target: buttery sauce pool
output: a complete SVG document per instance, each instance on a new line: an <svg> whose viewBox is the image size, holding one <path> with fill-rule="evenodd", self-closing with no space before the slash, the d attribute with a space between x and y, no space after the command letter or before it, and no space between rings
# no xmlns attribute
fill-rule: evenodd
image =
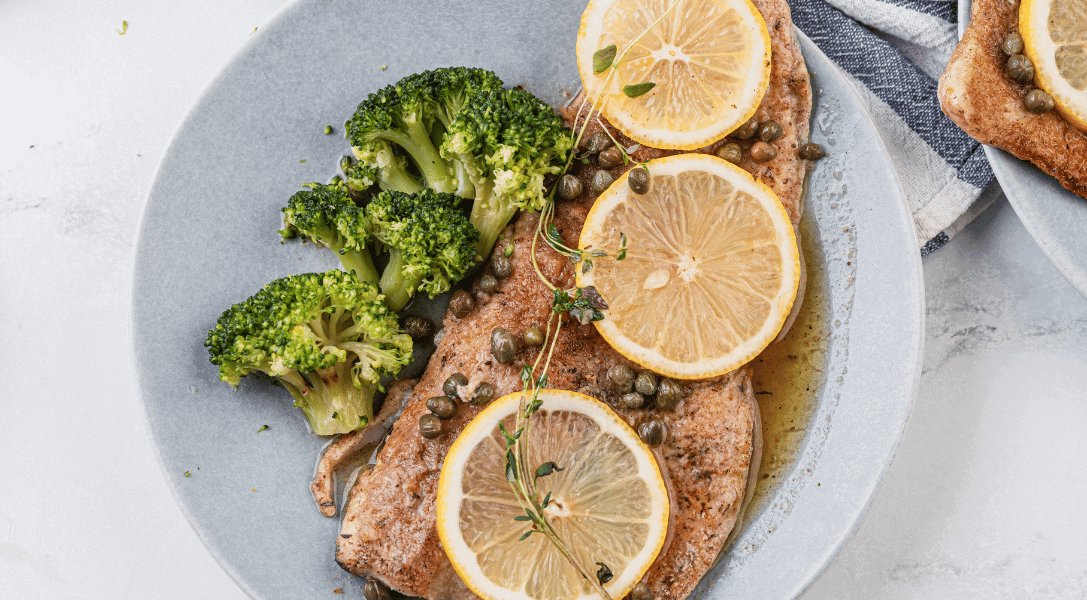
<svg viewBox="0 0 1087 600"><path fill-rule="evenodd" d="M747 511L747 522L763 511L782 485L801 455L809 426L816 409L820 393L826 381L827 347L831 333L830 316L832 312L828 293L823 254L818 242L818 233L806 215L800 222L802 249L807 267L808 279L802 305L796 320L785 338L762 352L752 363L754 368L753 384L762 417L763 449L761 466L754 497Z"/></svg>

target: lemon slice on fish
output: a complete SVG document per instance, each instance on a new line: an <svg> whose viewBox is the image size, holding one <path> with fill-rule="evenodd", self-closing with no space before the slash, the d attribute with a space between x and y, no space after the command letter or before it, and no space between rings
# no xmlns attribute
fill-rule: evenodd
<svg viewBox="0 0 1087 600"><path fill-rule="evenodd" d="M623 598L643 576L664 546L669 516L669 496L653 454L632 429L606 405L581 393L557 390L541 390L542 408L531 418L529 453L532 468L550 461L562 469L537 480L541 502L548 492L547 518L574 555L595 574L603 562L614 575L604 586L613 598ZM526 515L505 477L505 442L498 427L501 422L512 434L521 392L499 398L470 422L457 438L445 458L439 480L437 502L437 526L441 543L460 578L474 593L486 600L588 600L598 596L548 539L537 533L521 539L533 524L514 518Z"/></svg>
<svg viewBox="0 0 1087 600"><path fill-rule="evenodd" d="M598 199L586 218L579 245L582 250L602 250L617 257L624 236L628 244L625 260L596 259L594 268L578 275L578 286L594 286L609 305L605 318L595 323L602 336L622 355L654 371L670 377L690 379L718 376L748 363L779 334L795 300L801 273L797 244L790 219L775 193L739 167L708 154L682 154L650 161L645 165L651 175L650 190L642 196L632 192L627 182L629 172L618 179Z"/></svg>
<svg viewBox="0 0 1087 600"><path fill-rule="evenodd" d="M772 49L766 24L756 7L749 0L682 0L669 14L664 14L676 0L592 0L584 11L575 47L579 72L588 97L599 101L598 108L604 116L630 138L653 147L691 150L703 147L727 135L754 115L768 87ZM617 55L633 42L605 89L608 71L594 73L594 53L615 44ZM624 85L656 83L648 93L632 98L623 93Z"/></svg>
<svg viewBox="0 0 1087 600"><path fill-rule="evenodd" d="M1035 83L1053 97L1056 110L1067 120L1080 130L1087 132L1087 0L1024 0L1019 10L1019 28L1024 40L1025 53L1035 65Z"/></svg>

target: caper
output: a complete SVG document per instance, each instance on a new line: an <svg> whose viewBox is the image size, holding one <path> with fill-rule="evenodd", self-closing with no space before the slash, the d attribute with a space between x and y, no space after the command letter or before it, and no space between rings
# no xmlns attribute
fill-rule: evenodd
<svg viewBox="0 0 1087 600"><path fill-rule="evenodd" d="M1031 60L1023 54L1014 54L1007 59L1006 66L1007 74L1015 81L1021 84L1027 84L1033 81L1034 77L1034 66Z"/></svg>
<svg viewBox="0 0 1087 600"><path fill-rule="evenodd" d="M452 418L457 414L457 406L455 401L451 398L447 396L436 396L426 400L426 406L428 410L440 419L445 420Z"/></svg>
<svg viewBox="0 0 1087 600"><path fill-rule="evenodd" d="M635 194L643 195L649 191L651 178L648 170L642 167L635 167L628 172L627 179L628 185Z"/></svg>
<svg viewBox="0 0 1087 600"><path fill-rule="evenodd" d="M651 396L657 392L658 384L657 377L652 373L648 371L642 371L637 376L634 383L635 390L639 393L647 396Z"/></svg>
<svg viewBox="0 0 1087 600"><path fill-rule="evenodd" d="M753 117L730 134L730 137L732 137L743 140L748 140L755 136L758 131L759 127L757 120Z"/></svg>
<svg viewBox="0 0 1087 600"><path fill-rule="evenodd" d="M1054 101L1051 95L1040 89L1034 89L1027 93L1024 99L1024 104L1027 109L1033 113L1040 114L1048 112L1054 108Z"/></svg>
<svg viewBox="0 0 1087 600"><path fill-rule="evenodd" d="M801 159L814 161L825 157L825 150L818 144L809 142L802 145L798 151L798 154Z"/></svg>
<svg viewBox="0 0 1087 600"><path fill-rule="evenodd" d="M508 329L497 327L492 330L491 339L491 353L496 360L502 364L510 364L518 348L518 344L516 338Z"/></svg>
<svg viewBox="0 0 1087 600"><path fill-rule="evenodd" d="M659 381L656 399L656 405L660 408L666 410L672 410L678 403L682 394L682 390L679 384L671 379L666 378Z"/></svg>
<svg viewBox="0 0 1087 600"><path fill-rule="evenodd" d="M450 398L456 398L460 397L459 388L467 385L468 383L466 376L458 372L449 376L443 383L443 393Z"/></svg>
<svg viewBox="0 0 1087 600"><path fill-rule="evenodd" d="M776 120L769 120L759 125L758 135L759 139L764 142L773 142L780 138L783 134L783 128Z"/></svg>
<svg viewBox="0 0 1087 600"><path fill-rule="evenodd" d="M485 274L479 278L479 289L484 292L489 293L493 293L497 290L498 282L494 276L490 274Z"/></svg>
<svg viewBox="0 0 1087 600"><path fill-rule="evenodd" d="M653 595L648 586L644 583L637 583L631 591L629 595L629 600L653 600Z"/></svg>
<svg viewBox="0 0 1087 600"><path fill-rule="evenodd" d="M640 423L637 428L637 432L641 440L647 445L651 447L659 446L663 442L667 432L666 425L659 419L655 418L651 418Z"/></svg>
<svg viewBox="0 0 1087 600"><path fill-rule="evenodd" d="M595 195L599 195L606 191L610 185L614 182L614 178L608 171L601 169L596 172L591 179L590 188L591 192Z"/></svg>
<svg viewBox="0 0 1087 600"><path fill-rule="evenodd" d="M646 403L646 397L637 392L629 392L622 395L621 398L622 403L628 408L633 409L639 409L644 407Z"/></svg>
<svg viewBox="0 0 1087 600"><path fill-rule="evenodd" d="M737 164L741 162L743 155L741 147L735 143L727 143L718 148L715 152L716 156L733 164Z"/></svg>
<svg viewBox="0 0 1087 600"><path fill-rule="evenodd" d="M777 156L777 151L770 143L759 141L753 144L750 150L751 158L757 162L762 163L767 162L773 159Z"/></svg>
<svg viewBox="0 0 1087 600"><path fill-rule="evenodd" d="M470 314L474 307L474 301L471 295L467 292L463 290L455 290L450 298L449 309L457 319L461 319Z"/></svg>
<svg viewBox="0 0 1087 600"><path fill-rule="evenodd" d="M476 387L471 396L470 403L476 406L483 406L489 403L493 400L495 394L495 390L493 386L486 382L481 382Z"/></svg>
<svg viewBox="0 0 1087 600"><path fill-rule="evenodd" d="M433 335L434 331L434 325L428 320L418 316L409 316L404 319L403 326L403 331L413 338L421 338Z"/></svg>
<svg viewBox="0 0 1087 600"><path fill-rule="evenodd" d="M617 147L612 147L601 152L598 156L597 161L599 166L603 168L612 168L623 163L623 152Z"/></svg>
<svg viewBox="0 0 1087 600"><path fill-rule="evenodd" d="M559 182L558 193L561 198L568 200L572 200L581 196L583 192L583 185L580 178L571 174L565 174Z"/></svg>
<svg viewBox="0 0 1087 600"><path fill-rule="evenodd" d="M523 339L526 344L530 346L541 346L544 342L544 332L538 327L531 327L523 332Z"/></svg>
<svg viewBox="0 0 1087 600"><path fill-rule="evenodd" d="M1010 56L1022 53L1025 47L1023 37L1017 32L1012 32L1006 36L1001 46L1002 50L1005 54Z"/></svg>
<svg viewBox="0 0 1087 600"><path fill-rule="evenodd" d="M612 145L611 139L607 133L601 131L594 134L590 137L585 150L587 154L594 154L604 151Z"/></svg>
<svg viewBox="0 0 1087 600"><path fill-rule="evenodd" d="M625 364L616 364L607 371L607 376L618 393L626 393L631 391L633 386L635 375L633 369L629 366Z"/></svg>
<svg viewBox="0 0 1087 600"><path fill-rule="evenodd" d="M512 260L503 254L497 254L492 258L491 271L494 276L499 279L504 279L508 277L512 274L513 268Z"/></svg>
<svg viewBox="0 0 1087 600"><path fill-rule="evenodd" d="M442 424L440 419L436 416L432 414L425 414L419 418L419 423L420 435L427 439L434 439L440 436L442 432Z"/></svg>

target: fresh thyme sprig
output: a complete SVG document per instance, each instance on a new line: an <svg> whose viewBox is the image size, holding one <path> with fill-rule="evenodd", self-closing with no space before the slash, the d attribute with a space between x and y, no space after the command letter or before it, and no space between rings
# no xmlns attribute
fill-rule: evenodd
<svg viewBox="0 0 1087 600"><path fill-rule="evenodd" d="M583 275L594 267L594 259L611 258L622 261L627 256L627 239L625 233L620 233L620 248L614 257L600 249L584 250L565 246L553 221L556 184L547 196L532 239L530 253L532 263L538 277L552 292L552 307L547 320L544 343L532 366L524 365L521 377L523 389L516 416L514 432L510 433L503 425L499 426L505 441L506 458L505 471L507 481L526 514L515 517L515 521L532 523L521 539L526 539L535 533L542 534L593 587L603 600L612 600L604 586L613 576L611 568L603 562L594 563L600 568L594 572L580 563L552 526L545 511L552 501L550 492L541 498L537 480L564 469L551 460L531 469L529 461L529 450L532 416L541 408L540 391L547 386L547 375L562 326L564 313L583 325L603 319L608 305L593 286L559 289L541 272L536 255L538 241L542 238L554 251L579 264ZM619 67L629 50L666 17L683 0L675 0L661 16L619 52L614 44L594 53L594 73L608 72L602 88L605 92L615 79ZM605 96L602 92L591 104L587 118L581 119L586 103L581 102L574 124L581 124L572 147L577 148L600 101ZM627 97L636 98L655 88L655 81L624 85L622 91ZM600 122L602 129L622 151L624 164L630 163L628 153ZM559 174L560 179L568 172L576 154L572 150Z"/></svg>

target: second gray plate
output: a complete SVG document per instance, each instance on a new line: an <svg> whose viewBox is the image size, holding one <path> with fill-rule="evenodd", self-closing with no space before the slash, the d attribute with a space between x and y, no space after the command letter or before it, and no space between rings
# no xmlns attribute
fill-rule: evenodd
<svg viewBox="0 0 1087 600"><path fill-rule="evenodd" d="M990 146L985 146L985 151L993 171L1010 203L1031 236L1063 275L1082 295L1087 296L1087 199L1079 197L1061 186L1058 182L1027 161L1023 161L1004 151ZM960 38L970 21L971 0L959 0L958 10Z"/></svg>

